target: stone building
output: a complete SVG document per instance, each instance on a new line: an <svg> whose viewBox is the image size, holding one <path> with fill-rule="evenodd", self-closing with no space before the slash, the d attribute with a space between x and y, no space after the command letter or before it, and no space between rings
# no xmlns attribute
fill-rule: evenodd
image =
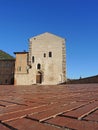
<svg viewBox="0 0 98 130"><path fill-rule="evenodd" d="M11 85L9 84L14 84L14 76L15 62L15 58L11 56L7 53L1 50L0 51L0 84L5 85L6 84Z"/></svg>
<svg viewBox="0 0 98 130"><path fill-rule="evenodd" d="M23 85L40 84L47 84L49 85L54 84L58 84L62 83L66 81L66 56L65 43L65 39L50 33L46 32L46 33L41 34L37 36L33 37L29 39L29 52L15 52L16 56L15 71L15 84L18 85Z"/></svg>

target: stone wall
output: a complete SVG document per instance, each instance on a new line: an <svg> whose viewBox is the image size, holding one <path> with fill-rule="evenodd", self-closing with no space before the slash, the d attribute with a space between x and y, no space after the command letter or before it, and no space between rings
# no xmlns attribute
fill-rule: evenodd
<svg viewBox="0 0 98 130"><path fill-rule="evenodd" d="M15 64L15 60L0 60L0 84L6 85L5 84L11 85L9 84L14 84L14 72Z"/></svg>
<svg viewBox="0 0 98 130"><path fill-rule="evenodd" d="M94 76L92 76L90 77L77 79L71 80L67 80L67 84L68 83L71 84L69 83L74 84L79 84L92 83L98 83L98 75Z"/></svg>

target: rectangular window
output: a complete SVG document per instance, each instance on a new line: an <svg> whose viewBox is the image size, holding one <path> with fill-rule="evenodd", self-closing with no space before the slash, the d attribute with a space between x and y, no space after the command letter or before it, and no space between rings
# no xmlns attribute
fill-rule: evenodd
<svg viewBox="0 0 98 130"><path fill-rule="evenodd" d="M46 53L44 53L44 57L46 57Z"/></svg>
<svg viewBox="0 0 98 130"><path fill-rule="evenodd" d="M52 52L49 52L49 57L52 57Z"/></svg>
<svg viewBox="0 0 98 130"><path fill-rule="evenodd" d="M35 59L33 55L32 57L32 62L33 64Z"/></svg>
<svg viewBox="0 0 98 130"><path fill-rule="evenodd" d="M21 71L21 67L19 67L19 71Z"/></svg>
<svg viewBox="0 0 98 130"><path fill-rule="evenodd" d="M9 81L5 80L5 84L6 83Z"/></svg>

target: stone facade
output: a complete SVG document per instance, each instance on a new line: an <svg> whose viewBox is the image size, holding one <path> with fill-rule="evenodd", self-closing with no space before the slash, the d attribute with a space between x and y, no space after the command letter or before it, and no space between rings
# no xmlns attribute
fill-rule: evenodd
<svg viewBox="0 0 98 130"><path fill-rule="evenodd" d="M15 84L18 85L23 85L40 84L49 84L47 85L54 84L58 84L62 83L66 81L66 66L65 43L65 39L64 39L53 34L47 32L40 35L33 37L29 39L29 52L18 52L14 53L16 54L15 73Z"/></svg>
<svg viewBox="0 0 98 130"><path fill-rule="evenodd" d="M14 57L11 56L5 52L1 50L0 51L0 84L3 85L7 85L5 84L9 85L14 84L14 75L15 61Z"/></svg>

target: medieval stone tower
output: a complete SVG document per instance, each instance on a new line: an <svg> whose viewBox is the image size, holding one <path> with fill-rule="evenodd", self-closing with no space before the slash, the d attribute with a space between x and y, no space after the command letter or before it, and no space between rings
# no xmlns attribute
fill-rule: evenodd
<svg viewBox="0 0 98 130"><path fill-rule="evenodd" d="M49 85L54 84L58 84L62 83L66 81L66 56L65 43L65 39L62 38L50 33L47 32L40 35L33 37L29 39L29 52L15 52L16 56L15 71L15 84L18 85L23 85L40 84L47 84Z"/></svg>

